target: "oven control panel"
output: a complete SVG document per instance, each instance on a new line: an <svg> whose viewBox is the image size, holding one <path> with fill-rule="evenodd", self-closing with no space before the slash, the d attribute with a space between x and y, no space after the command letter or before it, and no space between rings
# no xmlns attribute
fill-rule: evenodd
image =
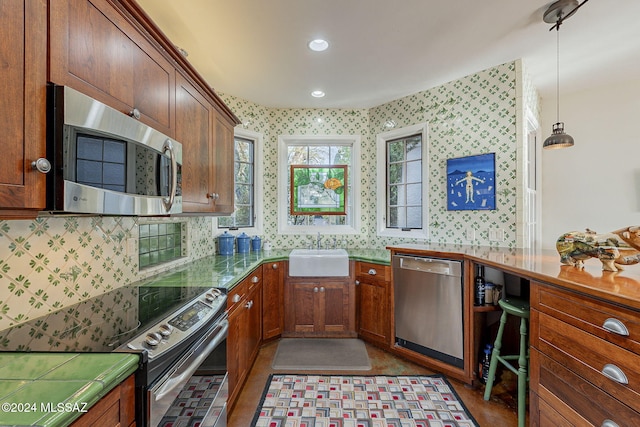
<svg viewBox="0 0 640 427"><path fill-rule="evenodd" d="M186 305L170 314L126 344L127 349L140 350L146 350L150 360L176 346L194 334L201 328L207 325L222 314L226 307L226 295L218 289L211 289Z"/></svg>
<svg viewBox="0 0 640 427"><path fill-rule="evenodd" d="M212 308L200 301L197 301L189 307L169 321L168 324L181 330L182 331L186 331L197 323L204 316L206 316L207 312Z"/></svg>

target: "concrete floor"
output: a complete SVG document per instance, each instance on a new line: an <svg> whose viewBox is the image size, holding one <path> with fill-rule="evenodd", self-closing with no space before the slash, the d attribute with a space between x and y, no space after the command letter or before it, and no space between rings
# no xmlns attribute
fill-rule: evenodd
<svg viewBox="0 0 640 427"><path fill-rule="evenodd" d="M494 386L491 401L483 401L484 385L474 389L454 379L448 379L469 411L481 426L504 427L517 426L516 401L516 385L515 376L505 369L502 375L502 381ZM246 427L250 426L266 384L269 374L277 372L270 367L277 348L278 341L273 341L262 346L252 369L240 395L228 418L228 427ZM428 375L436 373L374 347L368 344L366 346L372 366L370 371L328 371L321 374L360 375ZM288 369L285 373L296 373Z"/></svg>

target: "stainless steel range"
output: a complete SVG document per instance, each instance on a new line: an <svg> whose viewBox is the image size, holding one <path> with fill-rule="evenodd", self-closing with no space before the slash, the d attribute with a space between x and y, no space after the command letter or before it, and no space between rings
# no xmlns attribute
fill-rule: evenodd
<svg viewBox="0 0 640 427"><path fill-rule="evenodd" d="M226 427L227 372L226 343L228 324L226 310L226 294L221 290L205 287L170 286L152 283L142 286L126 286L1 332L0 341L4 343L3 350L10 351L117 352L133 352L141 354L141 362L136 381L138 406L136 424L141 426L176 425L175 421L197 423L201 426ZM204 385L207 404L196 411L183 410L197 418L189 421L188 416L180 411L180 399L194 401L190 390L184 390L185 384L199 381Z"/></svg>

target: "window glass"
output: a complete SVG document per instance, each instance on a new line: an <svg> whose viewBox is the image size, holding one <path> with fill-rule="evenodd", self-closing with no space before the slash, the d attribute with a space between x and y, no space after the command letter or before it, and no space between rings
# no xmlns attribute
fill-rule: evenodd
<svg viewBox="0 0 640 427"><path fill-rule="evenodd" d="M218 228L247 228L254 227L255 223L255 165L254 161L255 157L255 141L251 139L239 137L235 137L234 142L234 173L235 209L233 215L226 217L219 217L218 222Z"/></svg>
<svg viewBox="0 0 640 427"><path fill-rule="evenodd" d="M426 123L388 131L377 135L377 180L377 225L378 235L385 236L420 238L427 238L427 193L428 189Z"/></svg>

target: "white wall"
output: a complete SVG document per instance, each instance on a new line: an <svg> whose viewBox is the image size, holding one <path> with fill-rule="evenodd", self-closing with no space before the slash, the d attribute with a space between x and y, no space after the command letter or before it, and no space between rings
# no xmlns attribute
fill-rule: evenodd
<svg viewBox="0 0 640 427"><path fill-rule="evenodd" d="M640 225L640 78L632 81L613 82L609 85L573 93L560 93L560 120L565 121L565 131L575 139L574 147L558 150L544 150L542 154L542 248L555 248L556 239L565 232L588 228L602 233L633 225ZM556 120L556 98L554 94L542 100L542 139L548 137Z"/></svg>

